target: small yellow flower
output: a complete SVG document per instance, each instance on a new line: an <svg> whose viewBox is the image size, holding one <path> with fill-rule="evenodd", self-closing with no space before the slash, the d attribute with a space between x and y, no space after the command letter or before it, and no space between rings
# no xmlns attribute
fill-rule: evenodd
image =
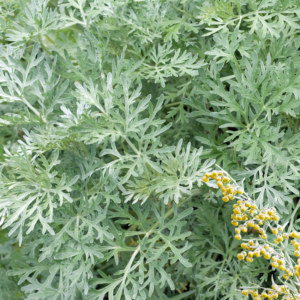
<svg viewBox="0 0 300 300"><path fill-rule="evenodd" d="M285 266L283 265L279 265L279 269L282 271L286 270L285 269Z"/></svg>
<svg viewBox="0 0 300 300"><path fill-rule="evenodd" d="M239 209L238 207L234 209L233 212L235 214L241 214L241 212L240 207Z"/></svg>
<svg viewBox="0 0 300 300"><path fill-rule="evenodd" d="M241 245L242 249L247 249L248 248L246 243L242 243Z"/></svg>
<svg viewBox="0 0 300 300"><path fill-rule="evenodd" d="M275 256L273 256L272 259L273 262L276 262L277 261L277 257Z"/></svg>
<svg viewBox="0 0 300 300"><path fill-rule="evenodd" d="M260 257L260 251L256 251L258 250L254 251L254 256L256 257Z"/></svg>
<svg viewBox="0 0 300 300"><path fill-rule="evenodd" d="M243 260L244 259L244 255L240 253L237 255L237 256L239 260Z"/></svg>
<svg viewBox="0 0 300 300"><path fill-rule="evenodd" d="M286 233L282 233L284 234L282 235L284 239L288 239L289 237L290 236Z"/></svg>
<svg viewBox="0 0 300 300"><path fill-rule="evenodd" d="M223 180L224 183L226 183L230 181L231 180L227 177L224 177Z"/></svg>
<svg viewBox="0 0 300 300"><path fill-rule="evenodd" d="M261 227L257 224L256 224L252 227L256 230L259 230L260 228Z"/></svg>
<svg viewBox="0 0 300 300"><path fill-rule="evenodd" d="M253 257L254 253L251 251L249 251L248 254L249 257Z"/></svg>
<svg viewBox="0 0 300 300"><path fill-rule="evenodd" d="M254 225L254 223L251 219L247 224L248 227L253 227Z"/></svg>
<svg viewBox="0 0 300 300"><path fill-rule="evenodd" d="M272 228L271 230L273 234L277 235L278 234L278 230L276 228Z"/></svg>
<svg viewBox="0 0 300 300"><path fill-rule="evenodd" d="M202 180L205 182L209 182L209 179L207 177L203 177Z"/></svg>
<svg viewBox="0 0 300 300"><path fill-rule="evenodd" d="M228 202L229 201L229 197L226 196L221 199L225 202Z"/></svg>
<svg viewBox="0 0 300 300"><path fill-rule="evenodd" d="M300 252L299 251L295 251L294 254L296 257L300 257Z"/></svg>
<svg viewBox="0 0 300 300"><path fill-rule="evenodd" d="M247 232L247 228L245 227L241 227L241 231L243 232Z"/></svg>
<svg viewBox="0 0 300 300"><path fill-rule="evenodd" d="M223 186L222 182L218 181L217 183L218 187L221 187L219 188L223 187Z"/></svg>
<svg viewBox="0 0 300 300"><path fill-rule="evenodd" d="M241 239L241 235L240 234L236 234L235 237L235 239L240 240Z"/></svg>
<svg viewBox="0 0 300 300"><path fill-rule="evenodd" d="M284 263L285 262L281 259L278 259L277 261L279 265L283 265Z"/></svg>

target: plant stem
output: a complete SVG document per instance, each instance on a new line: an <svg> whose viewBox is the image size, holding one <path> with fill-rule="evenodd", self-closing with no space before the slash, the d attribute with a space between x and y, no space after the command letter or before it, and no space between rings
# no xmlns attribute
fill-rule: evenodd
<svg viewBox="0 0 300 300"><path fill-rule="evenodd" d="M38 39L43 50L46 51L50 56L51 54L51 53L49 49L45 46L41 38L41 36L39 36Z"/></svg>
<svg viewBox="0 0 300 300"><path fill-rule="evenodd" d="M22 98L23 102L36 114L39 118L41 117L39 112L23 97Z"/></svg>

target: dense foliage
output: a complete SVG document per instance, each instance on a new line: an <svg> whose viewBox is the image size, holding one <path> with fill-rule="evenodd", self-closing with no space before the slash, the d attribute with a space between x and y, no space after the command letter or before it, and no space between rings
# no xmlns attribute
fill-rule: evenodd
<svg viewBox="0 0 300 300"><path fill-rule="evenodd" d="M300 105L300 36L300 5L298 0L88 0L0 0L0 223L0 299L63 300L72 299L105 300L139 300L184 299L189 300L243 299L237 288L253 283L268 287L277 271L262 259L256 259L251 265L237 259L241 242L234 239L234 229L231 224L232 202L225 203L215 183L203 181L202 176L213 169L215 162L231 174L253 199L258 207L275 207L290 230L298 230L300 139L299 123Z"/></svg>

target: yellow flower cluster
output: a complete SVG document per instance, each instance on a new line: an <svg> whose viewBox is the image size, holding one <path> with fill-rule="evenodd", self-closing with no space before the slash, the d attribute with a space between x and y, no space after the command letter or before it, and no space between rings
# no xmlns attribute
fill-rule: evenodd
<svg viewBox="0 0 300 300"><path fill-rule="evenodd" d="M237 232L236 239L240 239L241 237L239 233L240 231L247 232L247 228L252 228L259 233L262 239L266 239L268 235L266 233L266 228L263 228L269 225L270 221L278 222L279 218L276 213L276 209L272 208L265 210L261 211L257 208L256 204L249 199L245 200L238 200L236 205L235 203L233 208L232 222L231 222L233 226L239 226L236 231ZM282 237L278 235L278 242L282 241Z"/></svg>
<svg viewBox="0 0 300 300"><path fill-rule="evenodd" d="M264 244L260 245L256 240L255 242L251 240L247 243L242 243L241 247L245 250L248 250L248 254L246 251L244 251L238 254L238 259L242 260L246 258L246 259L248 262L252 262L253 261L253 257L259 257L264 256L264 258L269 259L270 259L274 251L275 250L268 245L269 244Z"/></svg>
<svg viewBox="0 0 300 300"><path fill-rule="evenodd" d="M218 187L222 190L223 194L224 197L222 198L224 202L227 202L234 199L236 194L242 194L243 192L241 189L234 186L229 183L230 179L229 177L225 176L223 176L223 172L221 171L214 171L210 173L206 173L204 177L201 179L205 182L209 182L209 179L213 179L217 181L217 183Z"/></svg>
<svg viewBox="0 0 300 300"><path fill-rule="evenodd" d="M286 286L284 285L272 285L272 289L263 289L263 290L259 295L258 291L254 290L243 290L242 293L245 296L251 295L253 298L255 300L268 299L266 300L278 299L280 296L280 299L285 300L291 300L300 299L299 297L291 295L294 293Z"/></svg>
<svg viewBox="0 0 300 300"><path fill-rule="evenodd" d="M243 290L242 293L245 296L251 295L252 296L254 300L259 300L264 298L269 299L277 299L280 294L275 290L265 290L260 294L255 290Z"/></svg>
<svg viewBox="0 0 300 300"><path fill-rule="evenodd" d="M222 191L223 195L223 201L227 202L231 200L237 199L237 203L233 205L232 224L235 228L235 238L238 240L242 239L242 233L250 232L258 234L258 238L249 240L250 241L241 244L243 251L237 255L239 260L244 260L251 263L255 257L263 257L269 260L272 267L281 271L281 275L286 282L290 278L300 286L300 259L296 260L298 264L293 267L292 261L286 252L281 251L284 247L282 242L291 238L291 243L294 247L294 255L300 258L300 243L295 239L300 239L300 232L283 233L283 228L278 225L279 217L275 208L259 210L256 204L244 193L242 188L238 186L234 180L224 171L215 171L208 173L202 178L205 183L212 179L216 181L218 186ZM263 292L259 294L257 290L242 290L242 294L245 296L251 295L254 300L267 299L276 299L279 297L284 300L300 300L300 289L296 296L294 291L290 291L287 285L272 285L272 289L263 289ZM266 241L268 236L267 232L271 233L275 235L274 244Z"/></svg>

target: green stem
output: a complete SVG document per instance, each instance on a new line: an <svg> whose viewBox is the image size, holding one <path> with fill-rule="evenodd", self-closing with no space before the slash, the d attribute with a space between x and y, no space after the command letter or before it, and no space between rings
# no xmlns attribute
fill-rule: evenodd
<svg viewBox="0 0 300 300"><path fill-rule="evenodd" d="M50 56L51 54L50 50L46 47L42 41L41 36L39 36L38 39L43 50L46 51Z"/></svg>
<svg viewBox="0 0 300 300"><path fill-rule="evenodd" d="M172 5L171 7L174 9L187 15L191 18L195 19L195 17L194 17L190 14L185 11L178 8Z"/></svg>
<svg viewBox="0 0 300 300"><path fill-rule="evenodd" d="M250 130L250 127L259 117L265 109L265 106L263 106L258 113L254 119L250 122L248 126Z"/></svg>
<svg viewBox="0 0 300 300"><path fill-rule="evenodd" d="M123 137L125 140L130 146L139 157L141 154L139 151L131 142L126 136L123 136Z"/></svg>
<svg viewBox="0 0 300 300"><path fill-rule="evenodd" d="M44 36L53 44L55 44L55 41L54 41L47 35Z"/></svg>
<svg viewBox="0 0 300 300"><path fill-rule="evenodd" d="M122 149L126 152L128 153L128 149L127 148L123 142L121 142Z"/></svg>
<svg viewBox="0 0 300 300"><path fill-rule="evenodd" d="M164 106L164 107L168 107L175 106L181 104L181 101L177 102L175 102L165 105Z"/></svg>
<svg viewBox="0 0 300 300"><path fill-rule="evenodd" d="M39 112L23 97L22 98L23 102L36 114L39 118L41 117Z"/></svg>

